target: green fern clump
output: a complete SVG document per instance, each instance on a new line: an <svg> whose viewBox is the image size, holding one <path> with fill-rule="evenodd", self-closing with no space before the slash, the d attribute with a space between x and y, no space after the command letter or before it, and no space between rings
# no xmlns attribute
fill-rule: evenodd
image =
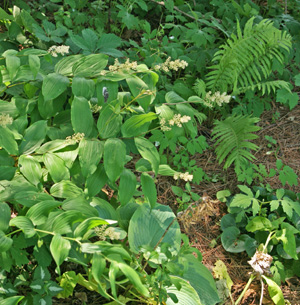
<svg viewBox="0 0 300 305"><path fill-rule="evenodd" d="M289 34L274 27L272 22L268 20L262 20L260 23L253 25L254 18L252 18L246 23L243 34L238 21L237 26L237 35L232 34L225 44L221 46L219 51L216 52L212 61L216 63L209 68L213 70L207 74L207 88L212 91L229 92L236 94L252 89L252 90L259 89L262 93L274 91L278 88L284 88L290 91L288 82L278 80L269 82L268 78L272 72L272 64L275 58L280 64L284 64L284 55L283 50L289 52L292 45L292 39Z"/></svg>
<svg viewBox="0 0 300 305"><path fill-rule="evenodd" d="M215 121L215 126L212 132L213 140L216 140L215 145L215 149L219 163L221 163L226 159L224 165L224 169L227 169L233 162L236 168L240 166L243 162L247 160L252 161L250 160L256 159L250 151L251 150L257 150L258 146L249 141L258 138L258 136L252 133L261 129L260 127L255 125L259 120L258 118L247 116L231 116L227 118L223 121Z"/></svg>

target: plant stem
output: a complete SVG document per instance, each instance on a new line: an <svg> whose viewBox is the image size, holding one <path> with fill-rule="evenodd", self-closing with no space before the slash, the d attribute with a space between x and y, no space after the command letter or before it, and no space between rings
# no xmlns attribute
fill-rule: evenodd
<svg viewBox="0 0 300 305"><path fill-rule="evenodd" d="M238 305L241 301L249 287L252 281L255 279L256 275L255 275L252 273L247 283L242 292L237 300L234 305Z"/></svg>
<svg viewBox="0 0 300 305"><path fill-rule="evenodd" d="M260 278L261 288L261 292L260 301L259 305L262 305L263 303L262 304L263 300L264 287L264 283L262 278Z"/></svg>

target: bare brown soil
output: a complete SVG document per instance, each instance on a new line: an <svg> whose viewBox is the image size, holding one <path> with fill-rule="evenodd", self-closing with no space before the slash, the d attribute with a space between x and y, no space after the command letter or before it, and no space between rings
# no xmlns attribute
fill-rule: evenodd
<svg viewBox="0 0 300 305"><path fill-rule="evenodd" d="M201 203L193 208L189 213L185 213L180 222L183 232L189 236L192 245L201 251L203 258L203 262L211 271L217 260L222 260L226 265L230 276L234 284L232 291L235 301L242 291L249 278L249 274L252 270L248 262L249 258L245 253L237 254L228 253L224 250L219 239L221 233L219 224L221 219L227 212L225 204L215 199L217 191L228 189L233 193L238 190L236 187L239 183L236 178L233 168L224 171L221 165L218 164L213 150L207 150L203 154L194 156L198 166L200 167L207 173L213 174L220 178L215 183L204 181L198 185L194 185L193 191L199 194L203 199ZM272 168L276 168L276 162L277 158L281 159L285 165L290 166L299 177L300 175L300 104L291 111L283 107L278 107L264 113L261 118L260 124L261 130L257 133L259 137L255 142L260 148L255 154L257 164L264 164L269 171ZM300 279L296 277L288 279L282 287L285 298L293 305L300 305ZM160 202L171 206L176 210L176 198L171 189L172 181L164 180L159 182L158 187L160 194ZM251 285L240 304L250 305L259 304L260 292L260 283L254 281ZM262 182L265 184L269 183L272 189L283 188L282 184L277 175ZM293 186L285 185L284 188L300 193L300 184L298 181L298 186ZM265 135L273 137L277 143L271 147L267 147L270 142L265 139ZM274 304L266 293L262 304ZM280 113L280 117L276 119L274 117L276 113ZM229 300L226 304L231 304Z"/></svg>

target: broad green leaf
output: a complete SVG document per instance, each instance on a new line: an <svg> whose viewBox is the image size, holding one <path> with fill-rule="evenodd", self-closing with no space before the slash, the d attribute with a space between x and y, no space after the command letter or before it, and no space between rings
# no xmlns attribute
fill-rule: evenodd
<svg viewBox="0 0 300 305"><path fill-rule="evenodd" d="M30 238L34 236L36 233L35 229L34 231L34 226L30 219L28 217L24 216L18 216L10 220L10 226L15 226L21 229L23 232L26 238Z"/></svg>
<svg viewBox="0 0 300 305"><path fill-rule="evenodd" d="M8 251L11 247L13 243L13 240L9 237L5 236L5 233L2 231L0 231L0 252L4 252Z"/></svg>
<svg viewBox="0 0 300 305"><path fill-rule="evenodd" d="M166 288L167 290L168 295L173 294L175 295L178 301L177 303L173 302L173 300L169 297L166 302L166 305L173 305L177 304L184 305L200 305L202 304L196 291L187 281L179 277L175 276L170 276L172 283L176 283ZM180 286L180 289L175 288Z"/></svg>
<svg viewBox="0 0 300 305"><path fill-rule="evenodd" d="M120 114L116 114L109 106L111 105L107 105L106 107L101 110L97 123L97 127L99 132L100 137L104 139L109 138L115 137L119 132L121 129L122 120L122 116Z"/></svg>
<svg viewBox="0 0 300 305"><path fill-rule="evenodd" d="M62 75L66 76L70 76L73 74L72 69L75 63L80 62L78 61L84 57L84 55L80 54L77 55L72 55L62 58L55 66L55 72Z"/></svg>
<svg viewBox="0 0 300 305"><path fill-rule="evenodd" d="M64 288L63 289L63 291L58 294L57 297L58 298L67 298L73 295L73 292L78 280L76 273L73 271L66 271L68 272L64 272L62 276L60 277L59 282L60 287Z"/></svg>
<svg viewBox="0 0 300 305"><path fill-rule="evenodd" d="M55 217L52 223L52 231L55 233L63 235L65 234L72 233L73 231L71 226L76 223L81 222L86 218L83 214L76 210L71 210L63 212L62 210L56 217Z"/></svg>
<svg viewBox="0 0 300 305"><path fill-rule="evenodd" d="M48 119L56 115L63 110L66 100L67 99L66 92L65 92L54 99L48 100L45 99L41 93L40 94L38 100L38 108L39 112L43 119Z"/></svg>
<svg viewBox="0 0 300 305"><path fill-rule="evenodd" d="M52 200L46 200L48 201L43 201L38 203L33 206L27 211L26 216L32 221L34 225L41 225L45 223L47 219L47 217L52 210L61 205L61 202L56 201Z"/></svg>
<svg viewBox="0 0 300 305"><path fill-rule="evenodd" d="M148 127L149 127L151 121L156 120L157 116L154 112L150 112L146 114L134 115L127 120L125 122L122 126L121 130L122 130L123 137L129 137L140 136L148 131Z"/></svg>
<svg viewBox="0 0 300 305"><path fill-rule="evenodd" d="M87 99L83 97L79 97L75 96L71 107L71 119L73 128L76 134L77 133L84 133L85 137L89 137L92 131L93 126L94 122L93 116Z"/></svg>
<svg viewBox="0 0 300 305"><path fill-rule="evenodd" d="M0 202L0 230L4 232L8 229L9 225L9 223L11 216L11 210L7 203L3 202Z"/></svg>
<svg viewBox="0 0 300 305"><path fill-rule="evenodd" d="M58 273L60 274L60 266L62 263L67 257L71 248L71 245L69 240L67 240L60 235L59 234L55 234L52 239L50 245L50 251L52 255L57 266Z"/></svg>
<svg viewBox="0 0 300 305"><path fill-rule="evenodd" d="M165 96L165 99L167 103L173 103L184 102L185 100L176 93L173 91L168 92Z"/></svg>
<svg viewBox="0 0 300 305"><path fill-rule="evenodd" d="M140 277L136 271L131 267L128 265L124 263L118 263L118 266L120 269L130 281L137 290L143 295L147 297L149 296L149 292L147 288L142 284Z"/></svg>
<svg viewBox="0 0 300 305"><path fill-rule="evenodd" d="M0 8L0 17L1 21L3 19L10 20L14 20L14 17L13 16L8 14L4 9ZM15 298L14 296L13 298ZM15 304L14 302L13 304ZM8 305L10 305L9 303Z"/></svg>
<svg viewBox="0 0 300 305"><path fill-rule="evenodd" d="M138 77L136 76L133 76L126 78L126 80L132 94L139 105L140 105L146 112L153 99L153 97L150 93L152 92L149 92L149 88L145 82Z"/></svg>
<svg viewBox="0 0 300 305"><path fill-rule="evenodd" d="M154 170L155 175L157 175L159 167L160 159L159 153L158 152L154 145L147 139L139 137L134 139L136 147L143 158L150 162L153 172Z"/></svg>
<svg viewBox="0 0 300 305"><path fill-rule="evenodd" d="M153 249L160 242L164 243L165 242L178 251L180 247L181 239L181 235L179 225L177 221L175 221L175 215L168 206L158 205L151 210L148 204L144 204L137 209L133 215L130 221L128 232L128 238L130 247L133 252L139 253L140 249L144 247L149 247ZM172 225L171 224L172 221L174 221ZM169 230L166 232L167 228ZM161 240L162 236L164 238Z"/></svg>
<svg viewBox="0 0 300 305"><path fill-rule="evenodd" d="M28 155L21 155L19 159L19 163L20 171L29 182L36 186L41 182L42 176L42 169L40 163L33 158L32 156Z"/></svg>
<svg viewBox="0 0 300 305"><path fill-rule="evenodd" d="M97 252L93 254L92 265L92 274L97 283L101 285L102 284L101 277L103 273L106 266L106 261L102 254Z"/></svg>
<svg viewBox="0 0 300 305"><path fill-rule="evenodd" d="M268 290L271 298L275 305L284 305L286 304L284 298L282 291L278 285L271 279L263 275L262 276L263 278L266 282L268 286Z"/></svg>
<svg viewBox="0 0 300 305"><path fill-rule="evenodd" d="M88 195L91 197L92 197L98 194L106 183L107 183L108 179L103 164L99 164L95 172L87 178L86 183L86 187L88 191Z"/></svg>
<svg viewBox="0 0 300 305"><path fill-rule="evenodd" d="M87 99L88 100L90 100L94 93L95 89L95 83L93 80L84 78L85 77L74 77L72 81L72 91L74 95L75 96L79 97L83 97Z"/></svg>
<svg viewBox="0 0 300 305"><path fill-rule="evenodd" d="M230 207L240 207L245 209L249 207L255 199L252 197L247 196L249 195L242 194L238 194L236 195L235 195L231 203L230 202Z"/></svg>
<svg viewBox="0 0 300 305"><path fill-rule="evenodd" d="M19 148L20 152L20 154L30 154L35 151L40 147L44 140L46 136L48 128L47 125L47 121L43 120L34 123L28 128L26 129L24 137L21 143Z"/></svg>
<svg viewBox="0 0 300 305"><path fill-rule="evenodd" d="M75 76L93 78L101 75L102 70L103 71L106 66L108 62L108 56L103 54L92 54L82 58L77 62L73 65L72 71Z"/></svg>
<svg viewBox="0 0 300 305"><path fill-rule="evenodd" d="M17 169L17 167L7 166L1 166L0 164L0 181L3 180L8 180L8 181L12 180L15 175L15 173Z"/></svg>
<svg viewBox="0 0 300 305"><path fill-rule="evenodd" d="M40 60L39 56L32 54L31 54L28 56L29 66L32 72L34 77L36 77L40 69Z"/></svg>
<svg viewBox="0 0 300 305"><path fill-rule="evenodd" d="M271 221L265 217L261 216L257 216L255 217L249 221L246 227L246 230L249 232L262 231L271 231L273 227Z"/></svg>
<svg viewBox="0 0 300 305"><path fill-rule="evenodd" d="M146 173L142 173L141 178L141 182L143 193L145 198L150 204L151 208L154 208L157 202L157 193L156 186L152 177Z"/></svg>
<svg viewBox="0 0 300 305"><path fill-rule="evenodd" d="M0 305L16 305L25 297L23 296L11 296L13 297L9 297L4 299L0 301Z"/></svg>
<svg viewBox="0 0 300 305"><path fill-rule="evenodd" d="M67 77L57 73L49 73L44 79L42 87L42 93L46 101L48 100L52 100L59 96L60 95L66 90L68 86L70 81Z"/></svg>
<svg viewBox="0 0 300 305"><path fill-rule="evenodd" d="M62 140L58 139L56 140L50 141L44 144L38 149L36 151L37 154L43 154L49 152L54 152L62 149L71 144L66 141L67 140Z"/></svg>
<svg viewBox="0 0 300 305"><path fill-rule="evenodd" d="M196 258L192 254L185 255L185 266L179 263L179 265L184 272L181 277L187 281L196 291L200 299L200 304L207 305L213 305L220 302L214 279L213 278L209 270Z"/></svg>
<svg viewBox="0 0 300 305"><path fill-rule="evenodd" d="M100 161L101 160L104 148L104 143L96 139L90 140L84 139L80 142L79 147L79 153L78 151L80 164L83 176L87 177L95 172Z"/></svg>
<svg viewBox="0 0 300 305"><path fill-rule="evenodd" d="M113 296L117 299L116 284L116 279L118 272L119 274L119 269L118 264L114 261L112 261L110 265L108 274L109 278L109 280L111 288L111 292Z"/></svg>
<svg viewBox="0 0 300 305"><path fill-rule="evenodd" d="M18 146L16 141L14 135L11 130L10 130L6 127L0 126L0 147L3 147L8 154L13 155L18 155Z"/></svg>
<svg viewBox="0 0 300 305"><path fill-rule="evenodd" d="M77 197L83 194L83 190L78 187L71 181L65 180L62 181L53 185L50 189L50 194L55 197L60 198L72 198Z"/></svg>
<svg viewBox="0 0 300 305"><path fill-rule="evenodd" d="M231 226L225 229L221 235L221 238L222 244L225 250L229 252L235 253L239 253L245 251L245 240L250 237L247 235L240 235L240 230L236 227Z"/></svg>
<svg viewBox="0 0 300 305"><path fill-rule="evenodd" d="M114 182L118 179L124 168L125 163L126 159L126 147L124 143L119 139L114 138L114 139L107 139L104 145L104 167L107 175L109 179L113 182Z"/></svg>
<svg viewBox="0 0 300 305"><path fill-rule="evenodd" d="M82 214L83 217L86 218L99 216L95 208L91 206L89 201L87 200L83 194L80 196L79 196L69 199L65 199L67 200L63 201L62 208L63 210L68 211L77 211Z"/></svg>
<svg viewBox="0 0 300 305"><path fill-rule="evenodd" d="M19 67L20 67L21 62L19 57L11 55L7 55L5 59L6 59L6 67L7 69L11 80L13 80Z"/></svg>
<svg viewBox="0 0 300 305"><path fill-rule="evenodd" d="M70 178L70 174L68 169L65 164L64 160L57 156L56 154L52 153L46 153L43 157L43 161L46 167L50 174L52 179L55 183L59 182L63 180L69 180Z"/></svg>
<svg viewBox="0 0 300 305"><path fill-rule="evenodd" d="M165 164L163 164L159 165L159 167L158 174L164 176L171 176L173 177L176 172L176 171L172 169L169 165Z"/></svg>
<svg viewBox="0 0 300 305"><path fill-rule="evenodd" d="M103 199L98 197L94 197L90 203L90 207L91 206L96 209L97 213L98 213L98 217L100 217L103 219L117 220L118 218L117 212L116 211L112 204L111 204L107 201Z"/></svg>
<svg viewBox="0 0 300 305"><path fill-rule="evenodd" d="M287 254L291 256L291 257L296 260L299 258L298 257L296 249L296 241L294 233L295 234L299 234L299 231L294 228L293 226L288 223L285 223L285 222L281 224L282 231L284 232L284 238L281 239L283 243L283 248Z"/></svg>
<svg viewBox="0 0 300 305"><path fill-rule="evenodd" d="M121 203L121 205L126 205L132 197L136 190L136 185L137 183L136 178L132 171L128 169L124 169L120 176L119 190L118 197L119 195L119 200Z"/></svg>

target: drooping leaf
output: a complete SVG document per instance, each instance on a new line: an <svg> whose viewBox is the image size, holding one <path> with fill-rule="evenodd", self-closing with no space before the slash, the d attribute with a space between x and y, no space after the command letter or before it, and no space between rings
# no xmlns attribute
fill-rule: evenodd
<svg viewBox="0 0 300 305"><path fill-rule="evenodd" d="M49 73L44 79L42 87L42 93L44 97L45 100L52 100L54 99L64 92L67 88L70 82L68 78L58 73Z"/></svg>
<svg viewBox="0 0 300 305"><path fill-rule="evenodd" d="M8 229L9 225L9 223L11 216L11 210L7 203L3 202L0 202L0 230L4 232Z"/></svg>
<svg viewBox="0 0 300 305"><path fill-rule="evenodd" d="M52 255L57 266L58 273L60 274L60 266L62 263L67 257L71 248L71 244L70 241L64 238L60 235L59 234L55 234L52 239L50 245L50 251Z"/></svg>
<svg viewBox="0 0 300 305"><path fill-rule="evenodd" d="M114 182L118 179L124 168L126 156L126 149L125 145L120 139L114 138L113 139L109 139L105 141L104 148L104 167L107 175L109 179L113 182Z"/></svg>
<svg viewBox="0 0 300 305"><path fill-rule="evenodd" d="M18 155L18 146L13 133L6 127L0 126L0 147L2 147L6 150L8 154L13 155Z"/></svg>
<svg viewBox="0 0 300 305"><path fill-rule="evenodd" d="M24 216L18 216L10 220L10 224L11 226L15 226L21 229L26 237L29 238L30 238L36 234L36 231L34 230L34 226L30 219L28 217Z"/></svg>
<svg viewBox="0 0 300 305"><path fill-rule="evenodd" d="M60 182L53 185L50 189L50 194L55 197L60 198L73 198L82 195L83 193L82 189L81 189L75 185L72 181L64 180Z"/></svg>
<svg viewBox="0 0 300 305"><path fill-rule="evenodd" d="M136 147L143 158L150 162L150 163L155 174L156 175L157 175L159 167L160 159L159 153L158 152L154 145L147 139L139 137L134 139Z"/></svg>
<svg viewBox="0 0 300 305"><path fill-rule="evenodd" d="M82 174L86 177L93 174L96 170L99 163L102 157L104 146L103 142L100 141L95 139L96 140L90 140L84 139L80 142L79 147L79 153L78 151L80 164L82 170Z"/></svg>
<svg viewBox="0 0 300 305"><path fill-rule="evenodd" d="M68 169L65 164L64 160L57 156L56 154L48 152L43 157L43 161L46 167L50 174L52 179L55 183L59 182L63 180L69 180L70 178L70 174Z"/></svg>
<svg viewBox="0 0 300 305"><path fill-rule="evenodd" d="M157 202L157 195L156 186L152 177L146 173L142 173L141 178L141 182L143 193L145 198L150 204L151 208L154 208Z"/></svg>
<svg viewBox="0 0 300 305"><path fill-rule="evenodd" d="M136 190L136 184L137 184L135 175L133 174L131 170L127 169L124 169L120 176L119 191L119 199L121 203L121 205L126 205L132 197L134 193Z"/></svg>
<svg viewBox="0 0 300 305"><path fill-rule="evenodd" d="M76 95L72 103L71 110L71 119L73 128L76 134L77 133L84 133L85 137L89 137L92 131L93 126L94 122L93 116L87 99L83 97L78 97Z"/></svg>
<svg viewBox="0 0 300 305"><path fill-rule="evenodd" d="M140 136L147 131L151 121L155 120L157 117L156 113L150 112L146 114L134 115L127 120L125 122L122 126L121 130L124 137L131 137Z"/></svg>
<svg viewBox="0 0 300 305"><path fill-rule="evenodd" d="M40 163L33 158L32 156L28 155L21 155L19 159L19 165L21 173L23 174L26 179L34 185L36 186L41 182L42 176L42 169Z"/></svg>
<svg viewBox="0 0 300 305"><path fill-rule="evenodd" d="M19 147L20 153L21 154L30 154L39 148L43 142L46 136L48 128L47 125L47 121L41 120L34 123L28 128L26 129L24 137Z"/></svg>

